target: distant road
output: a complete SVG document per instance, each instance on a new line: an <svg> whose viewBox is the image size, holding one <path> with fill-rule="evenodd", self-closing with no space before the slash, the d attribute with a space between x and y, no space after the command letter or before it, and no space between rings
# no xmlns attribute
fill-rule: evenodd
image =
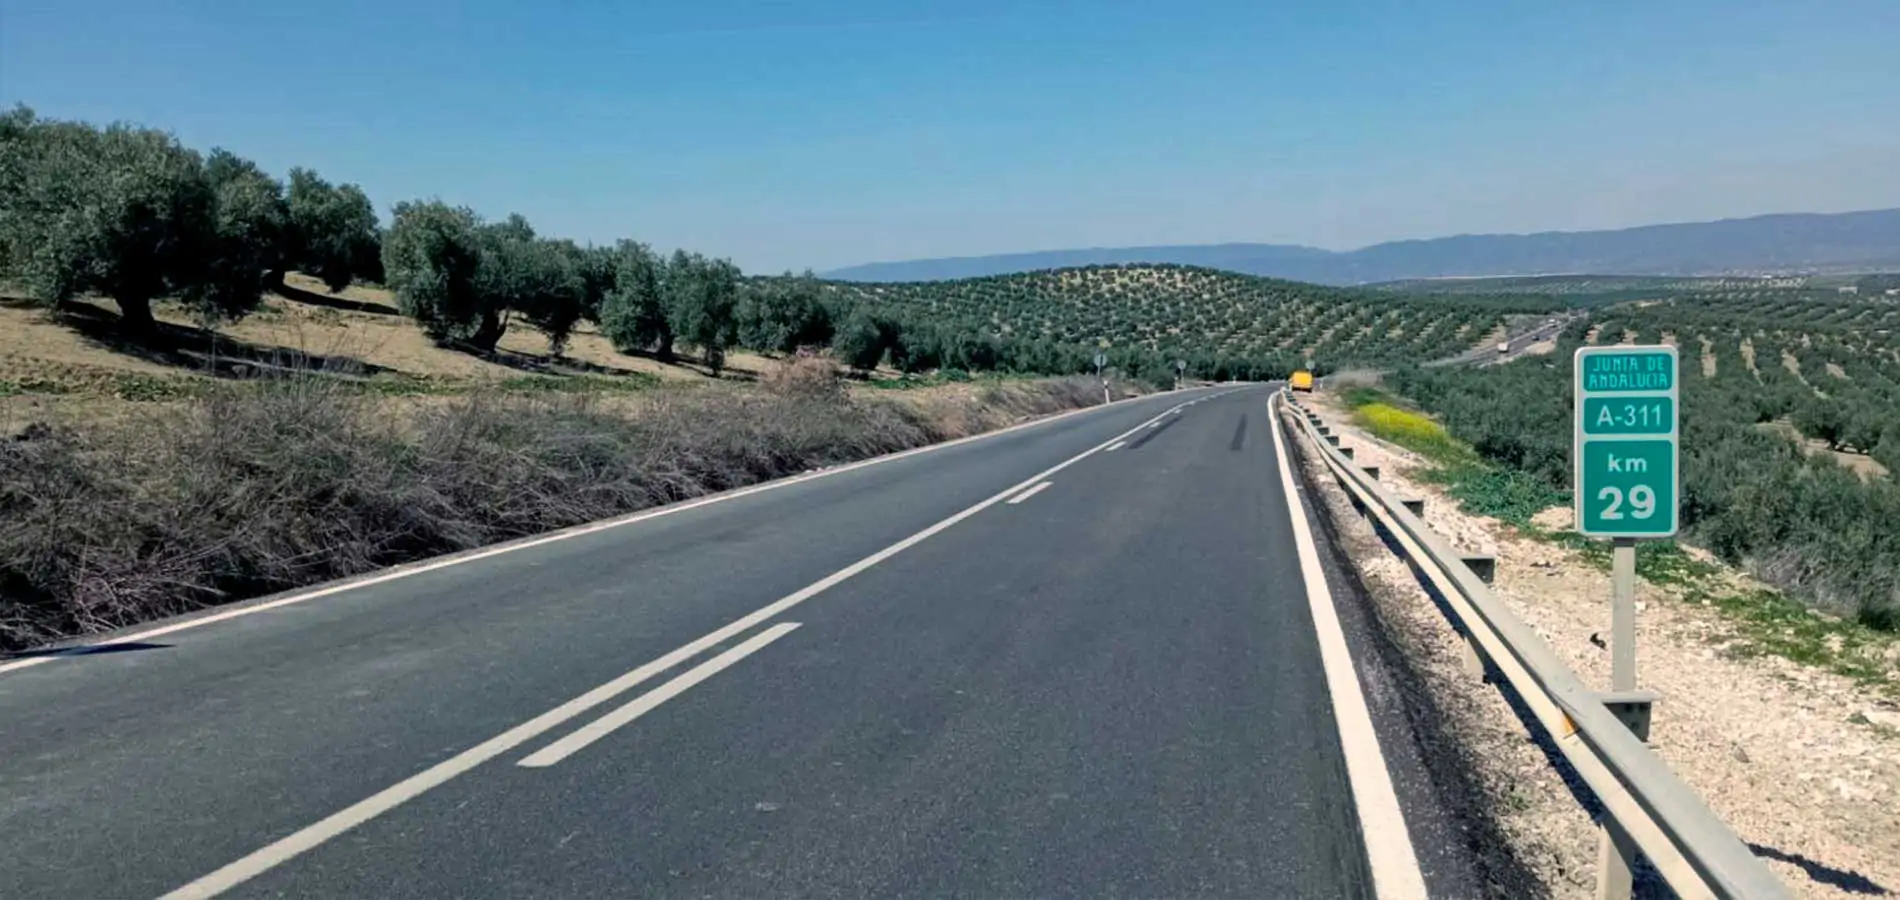
<svg viewBox="0 0 1900 900"><path fill-rule="evenodd" d="M1308 603L1317 560L1301 554L1262 387L1223 385L1137 401L397 577L185 627L89 653L0 664L0 876L6 897L584 897L589 896L1358 897L1412 895L1420 876L1339 627Z"/></svg>
<svg viewBox="0 0 1900 900"><path fill-rule="evenodd" d="M1530 347L1544 341L1555 339L1575 318L1587 316L1586 312L1577 311L1559 316L1554 320L1540 320L1538 324L1523 332L1510 335L1505 341L1489 342L1457 356L1426 363L1426 367L1460 364L1473 364L1482 365L1506 362L1519 357ZM1504 352L1500 352L1499 343L1509 344Z"/></svg>

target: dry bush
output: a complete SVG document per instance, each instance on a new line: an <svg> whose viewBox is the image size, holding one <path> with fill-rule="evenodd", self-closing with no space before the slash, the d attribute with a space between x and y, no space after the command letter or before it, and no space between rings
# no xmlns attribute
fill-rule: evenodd
<svg viewBox="0 0 1900 900"><path fill-rule="evenodd" d="M1336 390L1343 390L1354 387L1377 387L1381 382L1381 373L1376 370L1354 369L1336 372L1323 377L1326 387Z"/></svg>
<svg viewBox="0 0 1900 900"><path fill-rule="evenodd" d="M957 421L893 399L851 400L842 391L816 390L818 366L802 361L769 390L691 388L651 390L631 410L611 411L590 395L474 395L414 408L407 418L390 415L387 402L326 378L292 377L221 386L172 409L88 430L34 429L29 439L0 442L0 649L25 647L62 636L95 632L214 604L244 599L577 524L793 473L930 443L1022 417L1100 401L1063 382L1013 384Z"/></svg>
<svg viewBox="0 0 1900 900"><path fill-rule="evenodd" d="M833 398L841 396L845 390L839 367L832 358L822 355L801 353L776 364L763 375L760 383L773 393L786 396Z"/></svg>
<svg viewBox="0 0 1900 900"><path fill-rule="evenodd" d="M1068 378L1041 380L1030 382L1003 382L986 388L978 395L983 407L1025 417L1102 404L1103 396L1101 381L1085 376L1073 376ZM1110 382L1111 397L1119 399L1132 395L1125 385Z"/></svg>

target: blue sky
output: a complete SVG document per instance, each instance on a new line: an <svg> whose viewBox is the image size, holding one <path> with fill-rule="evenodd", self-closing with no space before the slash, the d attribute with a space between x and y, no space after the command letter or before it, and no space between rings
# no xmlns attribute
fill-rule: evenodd
<svg viewBox="0 0 1900 900"><path fill-rule="evenodd" d="M1313 3L1075 0L900 2L370 0L0 0L0 103L24 102L48 117L135 121L172 130L193 147L226 146L281 174L294 164L362 185L385 211L399 199L438 196L495 217L521 211L545 233L601 242L624 236L731 257L748 270L827 268L867 261L1092 246L1268 240L1343 249L1388 239L1457 233L1592 228L1791 211L1900 207L1900 4L1889 0L1544 3L1339 0Z"/></svg>

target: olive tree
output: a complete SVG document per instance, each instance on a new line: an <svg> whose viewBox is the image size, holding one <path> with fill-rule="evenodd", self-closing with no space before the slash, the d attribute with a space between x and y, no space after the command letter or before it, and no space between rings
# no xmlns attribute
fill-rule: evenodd
<svg viewBox="0 0 1900 900"><path fill-rule="evenodd" d="M486 350L492 350L501 335L509 313L519 313L547 333L552 354L561 355L574 326L587 314L587 285L581 270L581 252L569 242L540 239L525 219L517 214L483 229L483 254L477 280L487 302L503 314L493 319L493 327L481 330L471 342Z"/></svg>
<svg viewBox="0 0 1900 900"><path fill-rule="evenodd" d="M205 174L213 192L215 211L213 239L200 258L206 274L199 294L201 315L231 318L253 308L270 282L280 277L287 260L287 210L282 185L248 160L217 147L206 159Z"/></svg>
<svg viewBox="0 0 1900 900"><path fill-rule="evenodd" d="M661 271L661 288L670 335L698 349L707 365L716 373L723 368L726 351L735 338L736 322L734 315L741 275L739 269L729 261L709 259L696 253L677 250Z"/></svg>
<svg viewBox="0 0 1900 900"><path fill-rule="evenodd" d="M292 265L322 280L332 292L340 291L357 279L377 276L379 233L375 210L366 194L355 184L332 185L307 168L291 169L287 200L290 231L288 243Z"/></svg>
<svg viewBox="0 0 1900 900"><path fill-rule="evenodd" d="M581 321L595 319L598 314L599 299L611 271L603 270L598 255L567 240L544 240L535 241L526 257L532 273L526 280L531 286L520 312L533 324L547 335L551 354L558 357L563 354L574 329Z"/></svg>
<svg viewBox="0 0 1900 900"><path fill-rule="evenodd" d="M502 310L482 288L482 271L484 244L481 219L471 210L434 200L398 203L382 245L382 258L387 284L395 294L402 313L416 320L431 337L440 342L468 340L491 331L499 340Z"/></svg>
<svg viewBox="0 0 1900 900"><path fill-rule="evenodd" d="M213 185L203 159L166 132L117 124L102 129L83 123L40 119L20 106L0 119L0 273L48 304L59 304L86 292L111 297L121 311L123 326L133 336L148 337L156 330L151 304L162 296L177 295L204 318L236 317L254 308L261 298L261 269L252 272L251 265L269 265L269 236L274 209L270 179L242 173L220 188Z"/></svg>
<svg viewBox="0 0 1900 900"><path fill-rule="evenodd" d="M834 334L831 347L835 355L853 369L861 371L871 371L882 361L887 351L886 336L877 319L867 310L861 307L847 315Z"/></svg>
<svg viewBox="0 0 1900 900"><path fill-rule="evenodd" d="M738 343L751 349L768 352L792 353L802 346L818 346L830 343L833 327L829 309L821 302L815 277L809 275L794 277L788 276L752 281L743 287L735 312Z"/></svg>
<svg viewBox="0 0 1900 900"><path fill-rule="evenodd" d="M674 339L661 286L661 272L665 265L646 244L623 239L610 251L613 276L601 299L598 319L602 332L621 353L656 351L663 357L671 356Z"/></svg>

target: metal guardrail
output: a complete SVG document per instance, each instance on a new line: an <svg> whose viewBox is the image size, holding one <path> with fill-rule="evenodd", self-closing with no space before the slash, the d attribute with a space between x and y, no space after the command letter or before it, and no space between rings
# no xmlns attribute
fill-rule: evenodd
<svg viewBox="0 0 1900 900"><path fill-rule="evenodd" d="M1377 517L1452 608L1466 643L1466 670L1483 679L1494 668L1522 699L1557 748L1604 805L1604 838L1599 856L1598 897L1602 900L1630 898L1630 875L1638 851L1648 858L1671 888L1681 897L1780 900L1794 896L1750 849L1646 744L1650 694L1614 695L1592 691L1494 593L1468 560L1488 569L1493 561L1462 554L1423 522L1421 501L1400 499L1377 481L1377 472L1361 468L1317 414L1284 389L1272 401L1291 405L1312 447L1365 514Z"/></svg>

